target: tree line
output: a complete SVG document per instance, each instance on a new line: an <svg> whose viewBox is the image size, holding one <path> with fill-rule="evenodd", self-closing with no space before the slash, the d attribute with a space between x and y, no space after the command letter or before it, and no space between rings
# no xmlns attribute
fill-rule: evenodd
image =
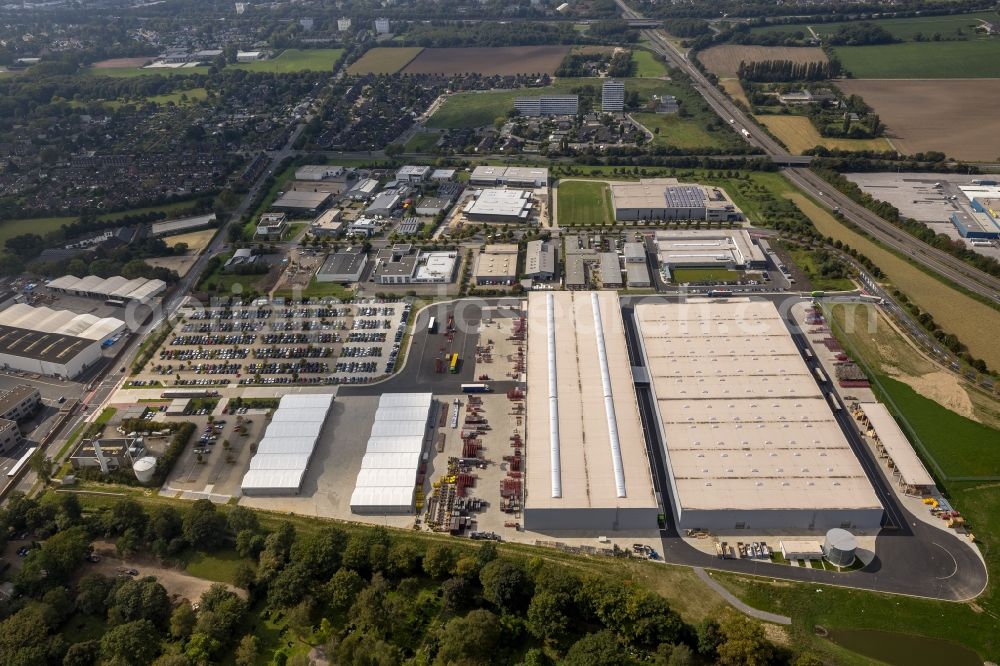
<svg viewBox="0 0 1000 666"><path fill-rule="evenodd" d="M146 507L131 499L99 502L86 514L75 493L52 493L36 501L15 493L0 514L3 535L28 530L37 541L14 578L15 595L0 604L0 663L76 666L197 666L225 661L245 666L269 659L271 664L307 664L308 645L320 645L332 664L486 665L491 664L592 666L793 664L811 666L821 662L770 642L759 623L731 610L692 626L661 597L627 576L610 576L577 569L573 562L518 555L494 544L420 538L376 527L336 525L319 521L263 520L256 512L242 506L220 507L205 499L180 508L167 503ZM213 584L198 600L172 598L155 576L111 578L99 573L78 574L95 538L110 542L121 556L145 555L176 563L221 552L239 560L232 574L233 585Z"/></svg>
<svg viewBox="0 0 1000 666"><path fill-rule="evenodd" d="M841 64L836 58L825 62L816 61L806 62L796 62L788 60L741 61L737 71L738 77L741 81L760 82L822 81L838 77L841 73Z"/></svg>

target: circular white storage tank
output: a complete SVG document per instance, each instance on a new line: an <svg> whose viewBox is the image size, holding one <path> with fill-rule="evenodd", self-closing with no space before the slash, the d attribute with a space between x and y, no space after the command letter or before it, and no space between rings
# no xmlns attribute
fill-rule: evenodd
<svg viewBox="0 0 1000 666"><path fill-rule="evenodd" d="M827 531L824 547L825 558L831 563L840 567L845 567L849 566L854 562L857 545L856 537L845 529L835 528Z"/></svg>
<svg viewBox="0 0 1000 666"><path fill-rule="evenodd" d="M133 465L133 470L137 479L141 483L147 483L151 481L156 468L157 461L155 457L151 456L145 456L135 461Z"/></svg>

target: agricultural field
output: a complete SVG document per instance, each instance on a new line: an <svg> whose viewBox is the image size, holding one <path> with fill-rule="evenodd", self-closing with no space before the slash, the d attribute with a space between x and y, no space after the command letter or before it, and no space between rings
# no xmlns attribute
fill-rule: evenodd
<svg viewBox="0 0 1000 666"><path fill-rule="evenodd" d="M899 40L912 41L918 34L928 38L937 33L946 38L975 37L975 26L983 20L995 23L1000 21L1000 14L988 11L966 14L901 18L893 19L876 19L869 22L881 27ZM809 35L810 27L817 35L824 36L833 34L847 23L818 23L814 24L793 24L755 27L750 30L754 34L768 33L787 34L799 32Z"/></svg>
<svg viewBox="0 0 1000 666"><path fill-rule="evenodd" d="M107 69L136 68L141 67L153 59L150 57L127 57L123 58L115 58L103 60L92 64L92 69Z"/></svg>
<svg viewBox="0 0 1000 666"><path fill-rule="evenodd" d="M787 60L798 63L821 62L827 62L828 58L821 49L809 47L775 47L748 45L719 45L706 50L698 54L698 59L708 70L720 77L736 77L741 62L753 62L773 60Z"/></svg>
<svg viewBox="0 0 1000 666"><path fill-rule="evenodd" d="M559 226L582 226L614 224L614 214L610 188L607 183L599 181L564 180L559 182L557 190L557 202L556 213Z"/></svg>
<svg viewBox="0 0 1000 666"><path fill-rule="evenodd" d="M726 145L718 133L709 133L698 121L679 117L675 114L633 113L631 117L655 134L652 142L653 146L672 146L687 149L714 147L722 147ZM732 134L727 128L724 132Z"/></svg>
<svg viewBox="0 0 1000 666"><path fill-rule="evenodd" d="M228 68L240 69L253 72L278 73L291 73L308 71L327 72L332 73L334 65L343 53L343 49L286 49L276 57L267 60L227 65Z"/></svg>
<svg viewBox="0 0 1000 666"><path fill-rule="evenodd" d="M971 355L982 359L992 368L1000 368L1000 348L996 344L995 327L985 323L1000 321L1000 315L991 307L944 284L903 258L844 226L829 213L804 195L789 188L785 193L813 223L819 232L856 249L874 262L894 285L907 295L920 309L929 313L946 331L954 334L967 346Z"/></svg>
<svg viewBox="0 0 1000 666"><path fill-rule="evenodd" d="M733 99L741 102L748 108L750 108L750 103L738 78L723 78L718 81L727 94Z"/></svg>
<svg viewBox="0 0 1000 666"><path fill-rule="evenodd" d="M470 72L477 72L485 76L498 75L537 74L547 73L552 76L571 49L567 46L512 46L514 47L425 48L402 69L403 74L431 74L454 75Z"/></svg>
<svg viewBox="0 0 1000 666"><path fill-rule="evenodd" d="M651 52L645 50L637 49L632 52L631 60L633 64L635 77L644 78L659 78L667 75L667 70L663 63L657 60Z"/></svg>
<svg viewBox="0 0 1000 666"><path fill-rule="evenodd" d="M793 154L800 154L804 151L820 145L832 149L859 151L866 150L884 151L894 149L886 138L866 139L847 139L827 137L822 137L808 117L796 115L759 115L754 117L771 131L775 136L779 138Z"/></svg>
<svg viewBox="0 0 1000 666"><path fill-rule="evenodd" d="M857 79L910 79L993 78L1000 77L1000 39L982 39L970 41L931 42L910 42L899 44L845 47L836 47L833 52L841 60L844 70Z"/></svg>
<svg viewBox="0 0 1000 666"><path fill-rule="evenodd" d="M1000 157L1000 115L997 111L996 102L1000 97L1000 80L925 80L872 81L842 80L836 83L845 93L860 95L880 116L894 145L902 152L908 154L933 150L943 152L952 158L974 161L993 161Z"/></svg>
<svg viewBox="0 0 1000 666"><path fill-rule="evenodd" d="M410 63L424 49L420 47L402 47L398 48L382 47L376 47L366 52L362 57L347 68L347 73L352 75L375 74L395 74Z"/></svg>

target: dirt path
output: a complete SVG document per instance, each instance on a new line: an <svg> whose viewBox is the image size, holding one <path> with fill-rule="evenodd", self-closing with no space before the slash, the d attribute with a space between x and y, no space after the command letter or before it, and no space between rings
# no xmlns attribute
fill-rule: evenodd
<svg viewBox="0 0 1000 666"><path fill-rule="evenodd" d="M81 576L94 571L110 577L121 575L119 569L123 567L134 569L138 571L136 578L154 576L170 595L196 602L215 582L193 576L180 569L168 567L151 555L143 554L127 558L119 558L112 543L97 540L94 544L94 551L101 556L101 562L89 563L79 569ZM228 588L243 598L248 597L245 590L226 584Z"/></svg>

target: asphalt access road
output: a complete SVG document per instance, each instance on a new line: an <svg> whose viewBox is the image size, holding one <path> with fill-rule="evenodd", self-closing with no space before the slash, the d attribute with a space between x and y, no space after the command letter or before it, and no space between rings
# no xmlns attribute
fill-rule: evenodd
<svg viewBox="0 0 1000 666"><path fill-rule="evenodd" d="M389 392L430 392L440 395L461 394L461 383L479 383L475 368L476 348L482 338L483 345L496 329L484 328L482 323L483 307L498 304L497 300L464 299L429 306L418 314L411 343L405 361L404 368L388 379L374 384L354 385L341 385L338 390L339 395L358 396L380 395ZM495 393L504 392L517 385L505 375L509 368L503 359L496 359L487 372L491 377L488 382ZM435 373L435 359L455 353L460 356L459 373ZM449 316L455 317L455 333L452 341L448 340L445 332ZM430 316L435 316L437 322L436 333L427 332Z"/></svg>
<svg viewBox="0 0 1000 666"><path fill-rule="evenodd" d="M752 560L723 560L696 549L683 540L677 530L670 487L666 470L664 449L656 424L651 391L647 385L638 384L636 388L641 418L654 475L654 486L661 496L667 519L667 528L661 531L663 555L666 562L766 577L955 601L971 599L981 593L987 584L987 574L984 564L972 548L957 536L926 524L913 516L898 502L881 468L872 457L844 410L839 413L838 420L887 512L887 522L892 528L882 530L876 542L875 559L867 566L859 571L839 573L816 569L776 565ZM624 308L626 337L632 363L644 364L638 353L638 339L631 308ZM805 344L802 336L793 332L797 345Z"/></svg>

